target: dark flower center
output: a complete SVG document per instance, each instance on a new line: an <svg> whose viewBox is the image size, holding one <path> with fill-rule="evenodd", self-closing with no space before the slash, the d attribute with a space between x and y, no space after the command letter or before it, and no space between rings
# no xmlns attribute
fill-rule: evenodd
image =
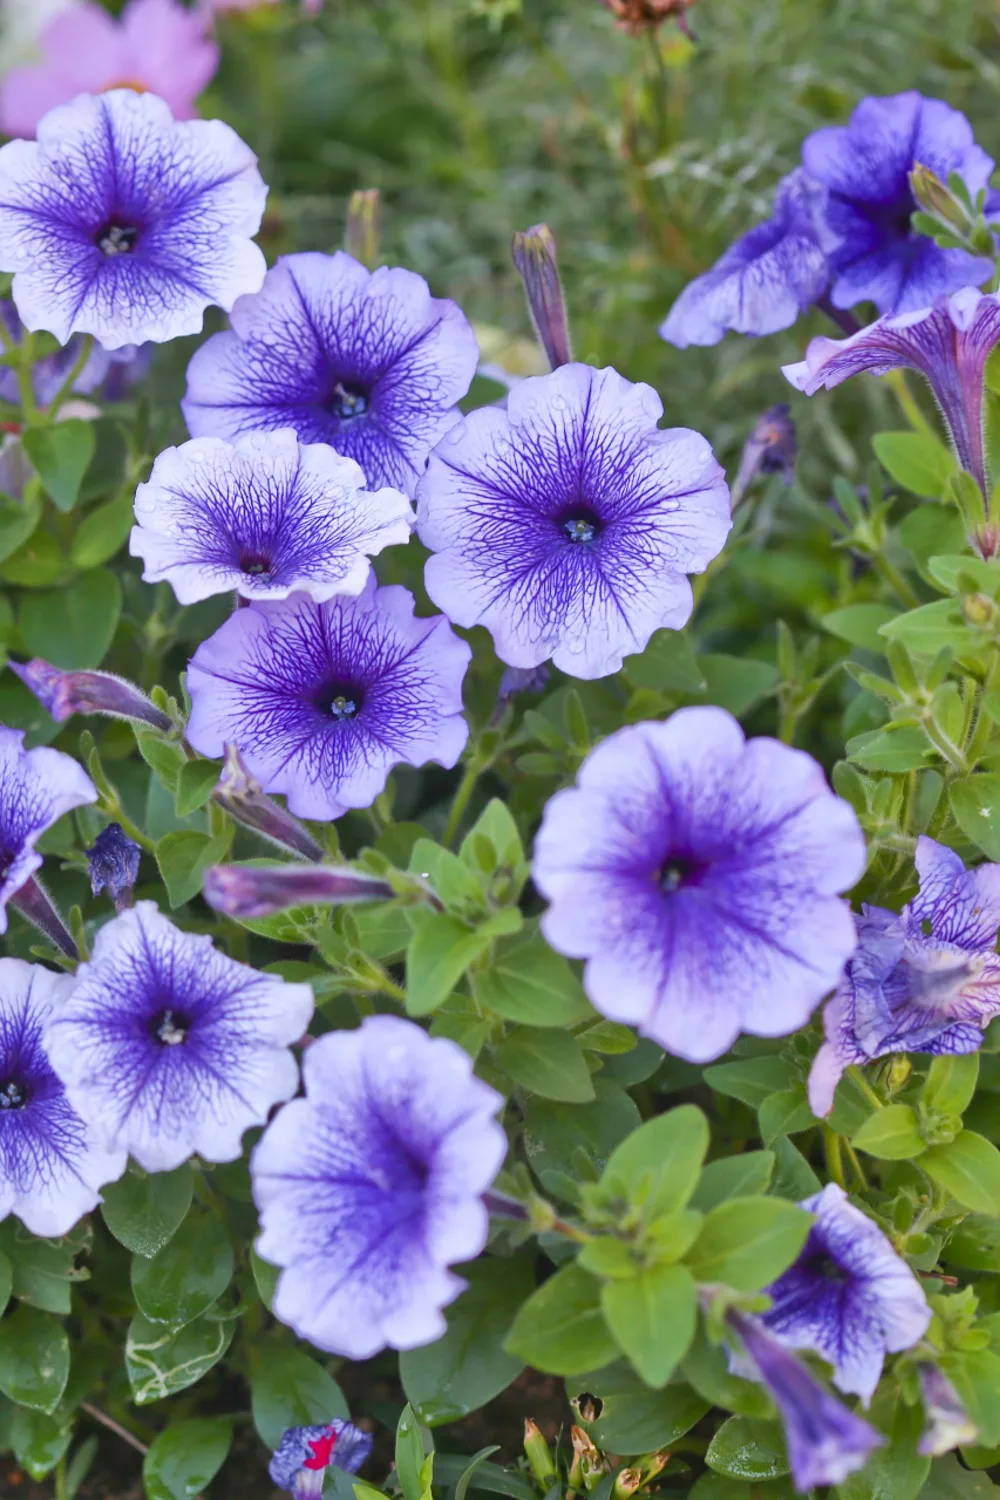
<svg viewBox="0 0 1000 1500"><path fill-rule="evenodd" d="M370 393L359 384L351 381L338 379L334 384L325 404L329 413L338 420L346 422L364 415L369 405Z"/></svg>
<svg viewBox="0 0 1000 1500"><path fill-rule="evenodd" d="M10 1079L0 1083L0 1112L14 1111L23 1108L28 1100L29 1094L27 1088L16 1080Z"/></svg>
<svg viewBox="0 0 1000 1500"><path fill-rule="evenodd" d="M271 568L271 563L270 559L258 554L244 554L240 559L240 570L247 575L257 577L267 574Z"/></svg>
<svg viewBox="0 0 1000 1500"><path fill-rule="evenodd" d="M846 1285L851 1278L826 1249L818 1249L814 1253L806 1255L804 1268L822 1281L835 1284Z"/></svg>
<svg viewBox="0 0 1000 1500"><path fill-rule="evenodd" d="M560 530L570 543L578 545L586 545L593 542L601 530L601 524L598 518L589 508L579 507L560 517L558 522Z"/></svg>
<svg viewBox="0 0 1000 1500"><path fill-rule="evenodd" d="M139 232L136 227L120 225L115 223L108 223L96 235L96 244L106 257L130 254L135 246Z"/></svg>
<svg viewBox="0 0 1000 1500"><path fill-rule="evenodd" d="M353 720L358 716L363 704L363 694L360 688L353 684L342 682L334 682L320 689L314 700L320 711L331 719L338 722Z"/></svg>
<svg viewBox="0 0 1000 1500"><path fill-rule="evenodd" d="M660 867L657 878L661 890L668 895L675 893L682 887L695 884L705 869L704 865L687 856L673 855Z"/></svg>
<svg viewBox="0 0 1000 1500"><path fill-rule="evenodd" d="M150 1024L150 1030L153 1037L164 1046L175 1046L183 1044L189 1032L190 1024L188 1017L182 1013L167 1008L154 1016Z"/></svg>

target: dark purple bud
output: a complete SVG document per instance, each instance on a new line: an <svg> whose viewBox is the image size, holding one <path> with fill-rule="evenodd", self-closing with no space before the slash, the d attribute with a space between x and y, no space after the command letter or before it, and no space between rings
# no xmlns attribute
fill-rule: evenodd
<svg viewBox="0 0 1000 1500"><path fill-rule="evenodd" d="M923 1456L938 1457L960 1445L974 1442L979 1432L966 1411L953 1385L937 1366L927 1361L918 1364L917 1370L926 1417L926 1425L918 1443L918 1452Z"/></svg>
<svg viewBox="0 0 1000 1500"><path fill-rule="evenodd" d="M343 867L286 864L271 867L233 866L216 866L207 870L204 881L204 896L209 905L225 915L246 918L261 918L287 908L311 904L342 904L365 901L392 899L395 893L390 885L381 879Z"/></svg>
<svg viewBox="0 0 1000 1500"><path fill-rule="evenodd" d="M92 891L95 896L107 888L118 913L131 904L131 893L138 876L141 854L140 846L125 835L120 825L112 822L98 835L92 848L86 851L88 860Z"/></svg>
<svg viewBox="0 0 1000 1500"><path fill-rule="evenodd" d="M558 271L555 239L548 225L540 224L513 235L512 256L525 288L529 309L538 337L553 370L572 361L572 356L565 305Z"/></svg>
<svg viewBox="0 0 1000 1500"><path fill-rule="evenodd" d="M322 860L325 852L300 822L264 793L259 783L251 776L236 745L226 744L221 779L213 795L216 802L234 818L283 848L290 849L310 861Z"/></svg>
<svg viewBox="0 0 1000 1500"><path fill-rule="evenodd" d="M796 1489L803 1494L819 1486L839 1484L851 1473L863 1467L871 1453L886 1442L884 1437L833 1395L814 1377L804 1363L780 1344L753 1318L732 1309L725 1316L730 1327L738 1334L763 1383L772 1396L784 1426L792 1479Z"/></svg>
<svg viewBox="0 0 1000 1500"><path fill-rule="evenodd" d="M512 697L521 693L539 694L543 692L550 678L550 669L546 663L533 668L521 668L509 667L503 673L498 692L498 701L504 703Z"/></svg>
<svg viewBox="0 0 1000 1500"><path fill-rule="evenodd" d="M164 734L175 728L169 717L154 705L139 688L127 680L108 673L92 671L64 671L40 659L34 659L24 664L10 663L11 667L57 722L62 722L74 714L103 714L145 723Z"/></svg>
<svg viewBox="0 0 1000 1500"><path fill-rule="evenodd" d="M797 448L796 430L787 404L773 405L759 418L745 444L738 472L732 488L732 506L735 510L756 477L761 474L781 473L787 485L793 482Z"/></svg>
<svg viewBox="0 0 1000 1500"><path fill-rule="evenodd" d="M79 955L74 941L45 890L32 875L8 900L8 904L16 910L28 921L42 932L54 945L71 959L77 959Z"/></svg>
<svg viewBox="0 0 1000 1500"><path fill-rule="evenodd" d="M325 1471L332 1466L350 1473L356 1473L371 1454L373 1437L347 1421L335 1419L328 1424L289 1428L285 1433L269 1464L269 1477L276 1486L301 1497L322 1495Z"/></svg>

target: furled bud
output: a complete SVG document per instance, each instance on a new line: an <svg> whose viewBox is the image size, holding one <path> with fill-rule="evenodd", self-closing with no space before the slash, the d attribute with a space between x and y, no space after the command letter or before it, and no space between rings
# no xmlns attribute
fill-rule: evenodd
<svg viewBox="0 0 1000 1500"><path fill-rule="evenodd" d="M227 743L220 782L213 795L215 801L234 818L280 846L292 850L311 862L323 859L324 851L298 820L264 793L260 785L250 773L235 745Z"/></svg>
<svg viewBox="0 0 1000 1500"><path fill-rule="evenodd" d="M532 1474L542 1489L547 1491L557 1473L550 1447L539 1427L532 1419L526 1419L524 1429L524 1449Z"/></svg>
<svg viewBox="0 0 1000 1500"><path fill-rule="evenodd" d="M953 1385L937 1366L927 1361L918 1364L917 1371L927 1422L918 1443L918 1452L923 1456L937 1457L962 1444L972 1443L979 1433L965 1409Z"/></svg>
<svg viewBox="0 0 1000 1500"><path fill-rule="evenodd" d="M555 237L547 224L539 224L525 231L515 233L512 242L512 254L515 266L523 282L530 312L537 335L553 370L571 362L572 356L566 311L558 269Z"/></svg>
<svg viewBox="0 0 1000 1500"><path fill-rule="evenodd" d="M169 717L152 703L134 683L112 674L94 671L64 671L40 659L34 659L24 664L10 662L11 667L57 722L64 721L74 714L102 714L144 723L163 733L169 733L174 727Z"/></svg>
<svg viewBox="0 0 1000 1500"><path fill-rule="evenodd" d="M371 270L378 265L380 230L380 193L378 189L359 189L351 194L348 204L345 237L345 248L350 255Z"/></svg>
<svg viewBox="0 0 1000 1500"><path fill-rule="evenodd" d="M280 910L310 904L339 904L392 899L394 892L389 883L346 867L336 867L318 864L285 864L267 867L241 866L216 866L207 870L204 881L204 896L209 905L225 915L247 919L267 917Z"/></svg>
<svg viewBox="0 0 1000 1500"><path fill-rule="evenodd" d="M947 185L942 182L933 170L918 161L909 172L909 185L914 198L923 210L944 224L964 233L968 226L968 214Z"/></svg>

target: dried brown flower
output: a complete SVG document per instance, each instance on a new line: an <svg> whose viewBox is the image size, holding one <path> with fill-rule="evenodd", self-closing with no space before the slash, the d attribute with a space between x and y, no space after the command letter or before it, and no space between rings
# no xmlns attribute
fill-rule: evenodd
<svg viewBox="0 0 1000 1500"><path fill-rule="evenodd" d="M656 29L671 17L676 17L682 29L686 30L686 13L696 0L602 0L603 4L613 13L620 28L631 35L637 36Z"/></svg>

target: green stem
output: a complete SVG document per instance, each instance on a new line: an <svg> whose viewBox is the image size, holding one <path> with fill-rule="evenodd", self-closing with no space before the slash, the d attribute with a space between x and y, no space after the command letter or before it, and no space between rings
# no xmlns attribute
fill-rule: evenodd
<svg viewBox="0 0 1000 1500"><path fill-rule="evenodd" d="M848 1075L858 1089L875 1108L880 1109L884 1108L884 1102L878 1095L858 1066L851 1064L846 1070Z"/></svg>
<svg viewBox="0 0 1000 1500"><path fill-rule="evenodd" d="M94 345L93 335L82 335L80 351L47 409L47 414L50 419L54 419L67 399L71 394L89 359Z"/></svg>
<svg viewBox="0 0 1000 1500"><path fill-rule="evenodd" d="M927 714L922 720L924 730L928 738L948 765L959 775L965 775L969 769L966 759L961 750L940 727L931 714Z"/></svg>
<svg viewBox="0 0 1000 1500"><path fill-rule="evenodd" d="M66 1455L64 1454L60 1459L54 1472L55 1500L68 1500Z"/></svg>
<svg viewBox="0 0 1000 1500"><path fill-rule="evenodd" d="M119 801L112 802L105 798L98 805L101 812L119 824L125 834L140 846L145 851L151 853L155 852L156 845L125 813Z"/></svg>
<svg viewBox="0 0 1000 1500"><path fill-rule="evenodd" d="M845 1191L847 1190L841 1153L841 1137L827 1125L823 1125L823 1132L824 1147L828 1171L832 1180Z"/></svg>
<svg viewBox="0 0 1000 1500"><path fill-rule="evenodd" d="M450 849L476 784L483 768L475 754L467 763L452 803L442 841L446 848Z"/></svg>
<svg viewBox="0 0 1000 1500"><path fill-rule="evenodd" d="M891 561L880 552L874 555L873 560L877 571L909 609L919 608L920 602L919 597L914 589Z"/></svg>
<svg viewBox="0 0 1000 1500"><path fill-rule="evenodd" d="M862 1191L866 1191L869 1185L867 1178L857 1154L853 1146L849 1141L845 1139L844 1144L844 1148L857 1178Z"/></svg>
<svg viewBox="0 0 1000 1500"><path fill-rule="evenodd" d="M903 369L896 369L888 372L885 377L887 383L893 390L907 419L915 430L926 433L932 433L933 429L919 407L910 389Z"/></svg>

